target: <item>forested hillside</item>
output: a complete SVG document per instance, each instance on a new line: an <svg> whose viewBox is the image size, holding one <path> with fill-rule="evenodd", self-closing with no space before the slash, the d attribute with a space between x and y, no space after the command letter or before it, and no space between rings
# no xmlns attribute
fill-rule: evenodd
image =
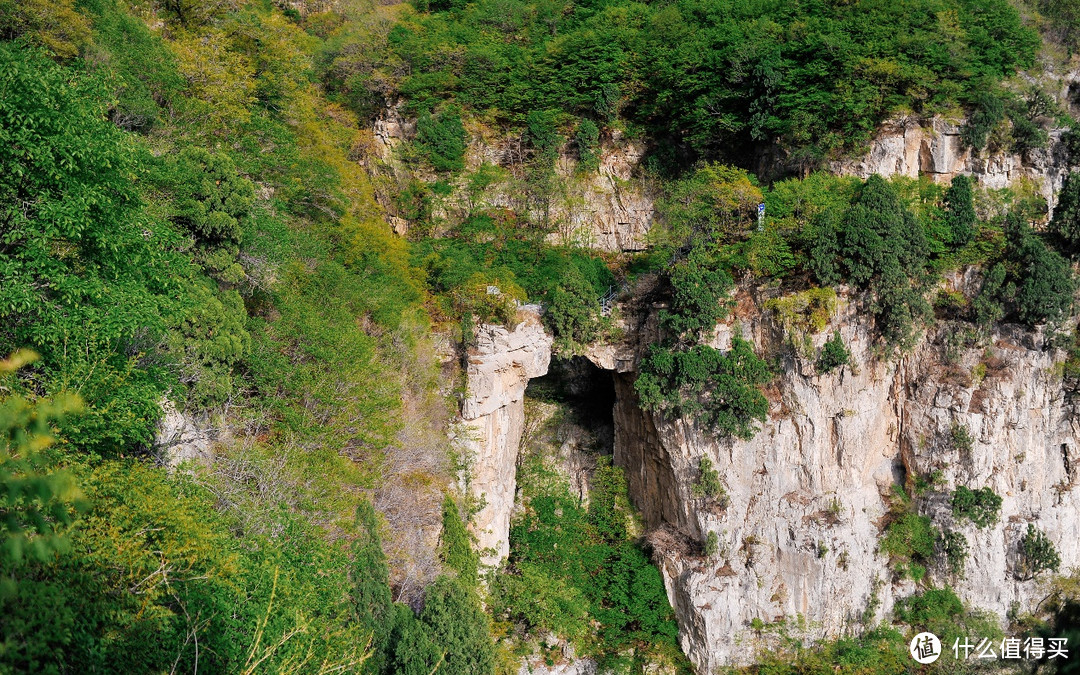
<svg viewBox="0 0 1080 675"><path fill-rule="evenodd" d="M781 365L738 336L726 353L706 345L737 283L771 282L801 296L770 308L790 330L825 324L840 285L867 298L882 360L904 351L933 317L956 322L963 345L981 344L996 321L1047 327L1070 353L1062 373L1080 374L1073 310L1075 257L1080 249L1080 177L1068 176L1053 217L1030 184L988 190L961 174L950 181L842 177L823 172L829 162L862 151L884 119L898 115L963 118L966 147L1025 153L1047 148L1051 130L1072 126L1071 109L1039 76L1039 57L1070 59L1076 26L1064 3L1018 7L1005 0L818 1L418 0L410 4L343 0L0 0L0 673L348 672L415 675L516 674L523 656L553 660L563 643L612 672L691 672L668 596L630 502L622 469L598 458L587 495L576 494L539 454L520 461L521 504L510 527L510 560L496 570L483 569L468 522L479 508L454 420L465 389L462 373L479 324L515 324L521 302L540 303L558 354L568 358L623 331L597 299L644 284L665 303L634 388L645 411L696 417L718 437L752 438L769 410L764 391ZM595 176L606 147L628 139L646 149L637 177L655 198L656 219L642 251L600 252L562 235L553 207L569 182ZM769 672L903 672L901 633L884 625L811 652L794 643L761 666ZM976 620L947 589L928 588L905 608L904 626ZM214 446L197 456L172 456L157 434L170 410L207 433ZM920 544L899 507L889 531L907 573L918 574ZM372 129L391 109L413 129L385 158ZM980 271L974 298L938 289L942 275L969 266ZM849 364L840 332L813 360L822 373ZM516 147L513 161L477 159L487 138ZM555 415L543 443L557 448L569 423ZM714 480L700 498L722 498ZM559 393L544 405L569 406Z"/></svg>

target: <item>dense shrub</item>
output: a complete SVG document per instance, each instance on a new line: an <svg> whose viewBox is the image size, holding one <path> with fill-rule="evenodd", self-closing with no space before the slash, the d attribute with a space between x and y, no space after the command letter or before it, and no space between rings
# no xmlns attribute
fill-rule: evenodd
<svg viewBox="0 0 1080 675"><path fill-rule="evenodd" d="M1000 513L1002 498L988 487L972 490L965 486L958 486L953 492L950 500L953 516L958 519L967 518L978 527L983 528L991 526L997 522Z"/></svg>
<svg viewBox="0 0 1080 675"><path fill-rule="evenodd" d="M1027 528L1019 543L1019 555L1016 565L1015 571L1017 578L1023 581L1034 579L1043 572L1047 571L1056 572L1060 568L1061 560L1056 548L1053 543L1044 532L1029 523Z"/></svg>
<svg viewBox="0 0 1080 675"><path fill-rule="evenodd" d="M927 567L933 559L938 532L928 517L912 513L905 513L888 525L880 544L882 552L889 555L901 576L908 576L917 582L925 576Z"/></svg>
<svg viewBox="0 0 1080 675"><path fill-rule="evenodd" d="M464 156L466 145L465 132L459 112L451 107L437 114L424 113L418 118L416 140L418 147L436 171L445 172L460 170L464 167Z"/></svg>
<svg viewBox="0 0 1080 675"><path fill-rule="evenodd" d="M912 213L900 199L896 189L878 175L869 178L839 222L822 229L810 264L823 284L831 284L845 281L869 289L873 298L872 306L878 327L888 348L909 346L918 321L928 314L929 307L923 295L928 250L923 230Z"/></svg>
<svg viewBox="0 0 1080 675"><path fill-rule="evenodd" d="M832 337L824 344L817 363L817 369L823 373L828 373L836 369L849 364L851 359L851 353L844 344L839 332L837 330Z"/></svg>
<svg viewBox="0 0 1080 675"><path fill-rule="evenodd" d="M735 335L730 350L726 353L705 345L673 350L653 345L648 356L643 360L635 386L643 407L651 411L696 418L717 434L749 439L756 433L755 422L764 421L769 407L768 402L760 388L773 377L768 364L754 353L751 343Z"/></svg>
<svg viewBox="0 0 1080 675"><path fill-rule="evenodd" d="M961 247L969 243L974 236L977 219L974 207L972 179L965 175L958 175L952 179L950 186L946 191L944 197L946 221L948 225L951 242L955 247Z"/></svg>
<svg viewBox="0 0 1080 675"><path fill-rule="evenodd" d="M497 613L518 622L531 636L542 637L548 630L571 640L579 650L612 659L631 646L640 649L639 659L651 650L673 650L678 630L658 572L634 541L628 526L631 517L622 470L603 461L599 462L589 497L589 506L586 510L564 479L560 479L536 456L524 462L520 475L527 500L524 512L512 521L510 538L511 550L507 573L496 578L492 598Z"/></svg>

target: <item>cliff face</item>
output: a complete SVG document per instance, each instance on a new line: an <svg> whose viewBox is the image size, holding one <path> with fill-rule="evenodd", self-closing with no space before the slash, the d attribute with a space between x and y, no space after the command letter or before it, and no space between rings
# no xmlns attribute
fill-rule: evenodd
<svg viewBox="0 0 1080 675"><path fill-rule="evenodd" d="M877 548L890 491L908 475L926 476L940 470L942 481L916 502L920 513L967 536L970 554L964 579L948 578L944 569L931 570L935 579L952 584L964 601L1004 616L1014 602L1028 610L1039 597L1035 582L1017 582L1014 573L1019 540L1028 523L1034 523L1055 541L1065 568L1080 561L1080 496L1077 492L1080 431L1065 400L1055 365L1064 355L1044 348L1038 335L1007 327L993 337L992 347L955 350L947 360L949 326L934 330L913 353L894 363L874 359L867 315L850 304L843 307L830 328L813 338L817 348L838 327L858 366L819 376L806 361L788 356L777 386L770 389L771 412L762 429L751 442L714 438L690 419L671 419L639 410L628 360L617 380L615 461L626 469L631 495L650 528L663 533L654 537L670 598L678 614L684 650L701 671L753 658L756 636L749 622L806 617L807 637L834 636L857 623L869 605L879 618L889 612L895 600L915 591L911 583L896 580ZM999 524L984 531L953 520L947 494L956 486L989 487L1004 498ZM716 342L723 344L734 330L752 337L761 352L782 349L780 331L758 306L747 320L719 328ZM727 509L711 508L690 494L701 457L710 457L728 491ZM688 542L701 542L709 531L718 533L721 554L708 561ZM957 449L949 440L953 426L964 425L975 441L970 449Z"/></svg>
<svg viewBox="0 0 1080 675"><path fill-rule="evenodd" d="M1051 208L1056 204L1056 195L1068 170L1067 154L1061 142L1062 129L1051 130L1048 147L1021 154L1007 152L973 151L961 142L962 123L940 119L898 118L883 124L864 155L835 162L828 167L831 172L865 178L874 174L885 176L901 175L914 178L924 174L940 182L946 182L959 174L969 174L985 187L996 189L1007 187L1021 179L1033 180Z"/></svg>
<svg viewBox="0 0 1080 675"><path fill-rule="evenodd" d="M599 163L595 171L579 171L577 156L565 147L555 161L552 194L545 200L527 200L522 185L526 179L523 162L529 152L519 137L489 135L482 129L472 129L465 157L465 169L454 183L452 195L433 200L434 217L460 220L477 206L493 209L507 208L531 215L535 220L551 224L554 230L550 237L555 244L571 243L610 252L642 251L655 214L654 200L650 188L637 174L645 149L642 143L628 140L617 134L602 141L598 149ZM402 115L400 106L390 106L374 122L371 156L379 165L368 168L388 174L400 182L407 182L411 173L399 158L397 152L403 141L411 139L416 135L416 124ZM471 193L464 176L486 164L501 168L505 174L485 187L480 194ZM405 234L409 223L391 214L389 218L398 234ZM385 195L380 201L389 206L392 201ZM434 182L435 175L424 177Z"/></svg>
<svg viewBox="0 0 1080 675"><path fill-rule="evenodd" d="M524 424L524 392L529 379L546 374L550 362L552 341L541 326L537 308L525 306L521 313L523 319L512 331L500 326L483 325L478 332L477 346L469 351L466 371L467 391L462 407L458 441L464 452L469 469L468 489L482 506L473 518L472 525L485 564L496 564L507 556L510 519L515 497L517 456Z"/></svg>

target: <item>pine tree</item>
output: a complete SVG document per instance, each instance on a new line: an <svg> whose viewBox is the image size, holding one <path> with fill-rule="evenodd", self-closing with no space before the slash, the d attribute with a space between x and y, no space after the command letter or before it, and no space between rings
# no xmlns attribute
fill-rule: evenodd
<svg viewBox="0 0 1080 675"><path fill-rule="evenodd" d="M957 175L952 181L944 196L946 211L946 220L949 227L952 244L958 248L963 246L970 242L974 236L977 219L974 207L972 180L967 175Z"/></svg>
<svg viewBox="0 0 1080 675"><path fill-rule="evenodd" d="M357 519L361 532L354 544L354 559L352 567L353 601L356 620L371 637L372 656L365 664L365 673L379 673L385 669L386 655L392 627L393 608L392 597L389 585L389 570L378 532L377 516L371 504L365 498L357 508Z"/></svg>
<svg viewBox="0 0 1080 675"><path fill-rule="evenodd" d="M1049 230L1069 249L1075 251L1080 247L1080 174L1073 172L1068 175L1059 194L1059 201L1054 211L1054 215L1049 225Z"/></svg>

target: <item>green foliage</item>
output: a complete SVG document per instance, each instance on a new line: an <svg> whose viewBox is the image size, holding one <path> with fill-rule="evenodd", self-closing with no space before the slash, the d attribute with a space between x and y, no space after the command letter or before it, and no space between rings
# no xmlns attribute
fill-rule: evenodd
<svg viewBox="0 0 1080 675"><path fill-rule="evenodd" d="M972 180L967 175L958 175L952 179L950 186L946 191L944 196L946 221L949 229L951 242L955 247L961 247L968 244L974 237L977 218L974 206Z"/></svg>
<svg viewBox="0 0 1080 675"><path fill-rule="evenodd" d="M455 501L448 494L444 499L442 507L443 525L441 540L441 557L446 566L457 573L458 577L466 587L474 586L479 578L479 556L471 547L471 536L462 519Z"/></svg>
<svg viewBox="0 0 1080 675"><path fill-rule="evenodd" d="M622 470L602 460L598 465L591 488L587 511L564 479L558 479L539 457L527 458L520 472L522 489L527 498L525 511L511 523L511 551L507 573L497 576L492 593L496 614L515 621L536 638L550 631L571 640L581 653L610 658L631 647L641 651L676 651L677 628L659 573L633 540L629 527L632 519Z"/></svg>
<svg viewBox="0 0 1080 675"><path fill-rule="evenodd" d="M851 353L844 344L838 329L831 338L825 343L823 347L817 363L818 372L827 373L849 364L851 360Z"/></svg>
<svg viewBox="0 0 1080 675"><path fill-rule="evenodd" d="M555 338L557 350L562 353L576 353L597 339L600 335L602 325L599 302L593 286L575 267L570 267L567 275L548 295L548 301L543 317L544 324Z"/></svg>
<svg viewBox="0 0 1080 675"><path fill-rule="evenodd" d="M949 435L949 439L953 448L958 452L964 455L970 454L974 445L974 440L966 426L955 422L950 428Z"/></svg>
<svg viewBox="0 0 1080 675"><path fill-rule="evenodd" d="M580 164L579 170L583 172L594 171L598 168L600 159L599 150L600 131L595 122L587 118L583 118L578 124L574 137L574 143Z"/></svg>
<svg viewBox="0 0 1080 675"><path fill-rule="evenodd" d="M426 626L431 642L442 655L441 664L436 673L459 673L463 675L494 675L495 665L495 649L490 630L490 620L485 613L475 589L464 576L453 578L441 576L426 589L424 608L420 615L421 622Z"/></svg>
<svg viewBox="0 0 1080 675"><path fill-rule="evenodd" d="M943 529L940 536L940 544L946 567L950 573L956 576L962 576L968 555L968 543L966 538L962 533Z"/></svg>
<svg viewBox="0 0 1080 675"><path fill-rule="evenodd" d="M1019 543L1019 557L1016 564L1015 571L1016 576L1020 581L1032 580L1045 571L1057 572L1060 567L1061 559L1053 543L1044 532L1029 523L1027 528Z"/></svg>
<svg viewBox="0 0 1080 675"><path fill-rule="evenodd" d="M900 675L909 671L910 657L907 650L907 642L898 630L883 624L858 635L852 635L830 640L810 641L797 636L785 635L783 626L779 630L782 641L778 649L763 650L756 671L773 675L853 675L871 673L882 675Z"/></svg>
<svg viewBox="0 0 1080 675"><path fill-rule="evenodd" d="M357 519L360 531L353 545L353 559L350 577L352 584L352 598L356 620L361 628L371 634L372 657L364 664L367 672L378 673L383 668L389 646L394 617L394 610L389 581L389 570L379 535L377 516L369 501L363 500L357 508Z"/></svg>
<svg viewBox="0 0 1080 675"><path fill-rule="evenodd" d="M78 411L82 404L76 396L60 396L52 400L29 401L21 395L0 396L0 515L0 566L7 569L17 567L26 560L46 563L56 552L66 552L69 543L66 535L75 519L87 507L70 471L55 467L47 449L55 442L50 427L58 418ZM10 390L8 386L14 372L35 360L36 354L19 352L0 362L0 391Z"/></svg>
<svg viewBox="0 0 1080 675"><path fill-rule="evenodd" d="M959 486L953 491L950 503L954 517L958 519L968 518L979 528L992 527L998 520L1003 499L988 487L984 487L974 491L964 486Z"/></svg>
<svg viewBox="0 0 1080 675"><path fill-rule="evenodd" d="M1071 171L1066 177L1058 196L1058 202L1049 225L1048 230L1058 238L1066 250L1074 252L1080 249L1080 174Z"/></svg>
<svg viewBox="0 0 1080 675"><path fill-rule="evenodd" d="M1067 260L1047 246L1027 225L1013 221L1009 257L1017 271L1014 275L1015 293L1014 297L1019 318L1030 326L1061 320L1071 311L1076 284Z"/></svg>
<svg viewBox="0 0 1080 675"><path fill-rule="evenodd" d="M730 1L715 5L685 0L661 7L622 2L607 5L535 6L523 1L500 3L423 2L419 14L405 18L389 35L393 58L377 66L387 79L395 72L407 72L399 90L413 101L454 100L477 111L493 110L517 124L538 110L610 121L618 109L662 140L660 162L673 163L680 156L741 159L757 145L773 141L790 152L794 168L814 168L831 152L866 142L881 119L899 109L930 115L969 101L1004 77L1033 63L1039 37L1022 23L1016 10L1004 0L924 0L903 8L886 4L858 8L825 4L752 6Z"/></svg>
<svg viewBox="0 0 1080 675"><path fill-rule="evenodd" d="M728 315L731 303L728 296L733 287L733 281L728 273L717 265L715 259L711 257L704 245L695 245L685 259L675 264L670 273L670 278L673 294L669 309L661 312L660 319L665 328L673 332L678 340L693 343L713 331L717 323Z"/></svg>
<svg viewBox="0 0 1080 675"><path fill-rule="evenodd" d="M707 498L723 505L726 501L726 492L720 479L718 471L714 468L711 460L706 456L702 456L699 461L698 474L691 487L691 495L697 499Z"/></svg>
<svg viewBox="0 0 1080 675"><path fill-rule="evenodd" d="M915 581L919 581L926 575L926 567L933 559L938 532L928 517L909 512L903 514L888 525L880 544L882 552L889 555L901 576L907 575Z"/></svg>
<svg viewBox="0 0 1080 675"><path fill-rule="evenodd" d="M179 238L168 225L149 218L131 179L144 156L125 134L104 119L105 88L101 80L72 72L31 51L0 43L0 115L5 121L0 130L0 232L0 265L4 279L0 291L0 354L22 347L31 347L41 355L41 373L53 392L76 381L88 410L64 432L85 451L107 453L128 450L151 439L157 412L156 400L171 378L159 367L154 378L135 364L174 321L183 303L182 284L193 272L187 260L177 253Z"/></svg>
<svg viewBox="0 0 1080 675"><path fill-rule="evenodd" d="M227 155L208 151L200 148L189 147L184 149L168 166L159 181L167 189L171 189L176 208L170 219L186 230L199 242L213 245L239 242L244 228L243 220L250 214L254 201L254 187L250 181L238 175L235 165Z"/></svg>
<svg viewBox="0 0 1080 675"><path fill-rule="evenodd" d="M741 168L717 163L708 163L697 168L689 177L671 182L657 207L662 232L671 244L680 245L688 241L696 243L700 239L730 243L745 238L755 220L757 205L764 199L755 177Z"/></svg>
<svg viewBox="0 0 1080 675"><path fill-rule="evenodd" d="M445 172L460 170L464 167L464 156L466 144L464 127L458 110L452 107L435 115L425 112L421 114L417 121L417 132L416 141L419 148L436 171Z"/></svg>
<svg viewBox="0 0 1080 675"><path fill-rule="evenodd" d="M779 321L792 341L798 341L823 330L835 311L838 303L835 290L829 287L815 287L791 295L767 300L764 307L775 312Z"/></svg>
<svg viewBox="0 0 1080 675"><path fill-rule="evenodd" d="M685 350L672 350L653 345L648 356L643 360L635 386L643 407L651 411L695 417L719 435L750 439L756 432L755 421L765 421L769 405L760 387L773 378L768 364L754 353L751 343L735 335L730 350L726 353L705 345L696 345Z"/></svg>
<svg viewBox="0 0 1080 675"><path fill-rule="evenodd" d="M900 199L896 189L878 175L870 177L840 221L822 229L811 263L821 283L830 284L844 281L869 289L873 298L872 309L887 348L910 346L917 322L927 315L929 307L923 296L923 289L928 250L925 236L914 215Z"/></svg>
<svg viewBox="0 0 1080 675"><path fill-rule="evenodd" d="M716 532L710 530L707 535L704 546L704 553L709 558L714 558L718 555L720 547L719 542L719 537Z"/></svg>

